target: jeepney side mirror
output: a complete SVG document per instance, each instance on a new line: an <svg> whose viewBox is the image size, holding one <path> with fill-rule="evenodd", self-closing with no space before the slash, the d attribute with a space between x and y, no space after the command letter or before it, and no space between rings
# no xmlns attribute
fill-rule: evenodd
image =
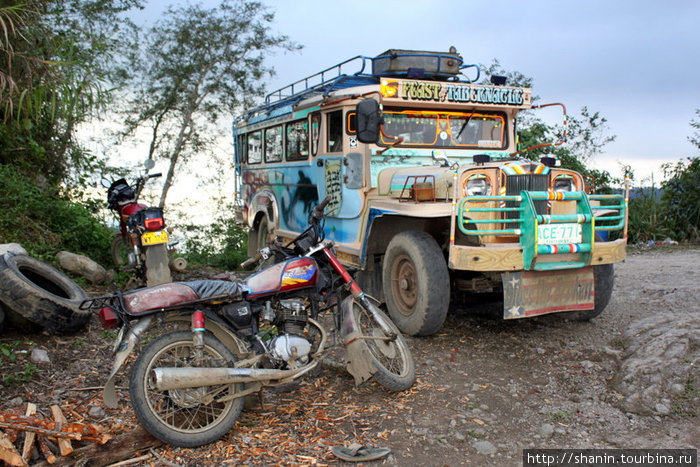
<svg viewBox="0 0 700 467"><path fill-rule="evenodd" d="M357 104L356 111L357 133L358 140L363 143L376 143L379 141L380 127L382 120L380 115L379 104L375 99L366 99Z"/></svg>

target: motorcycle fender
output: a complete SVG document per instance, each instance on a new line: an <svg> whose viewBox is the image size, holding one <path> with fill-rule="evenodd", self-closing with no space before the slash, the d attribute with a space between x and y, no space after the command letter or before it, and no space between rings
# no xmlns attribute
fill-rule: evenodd
<svg viewBox="0 0 700 467"><path fill-rule="evenodd" d="M121 339L117 344L115 350L115 358L113 362L112 369L107 381L103 390L103 400L108 408L116 408L118 404L118 399L115 388L115 376L133 350L139 339L140 334L148 328L152 319L153 315L138 320L131 323L131 328Z"/></svg>
<svg viewBox="0 0 700 467"><path fill-rule="evenodd" d="M341 333L342 340L345 347L345 357L346 367L349 373L354 377L356 385L359 385L372 377L376 370L369 350L365 342L362 338L362 332L355 320L352 306L354 298L349 295L341 304L341 314L342 318Z"/></svg>

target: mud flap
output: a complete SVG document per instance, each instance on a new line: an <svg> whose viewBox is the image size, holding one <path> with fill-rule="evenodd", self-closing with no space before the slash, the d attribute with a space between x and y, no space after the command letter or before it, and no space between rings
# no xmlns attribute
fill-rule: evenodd
<svg viewBox="0 0 700 467"><path fill-rule="evenodd" d="M354 377L356 385L359 385L372 377L376 371L371 355L367 346L362 337L362 332L357 325L353 311L353 297L349 296L341 303L341 314L342 318L341 335L345 349L345 361L348 372Z"/></svg>
<svg viewBox="0 0 700 467"><path fill-rule="evenodd" d="M504 319L514 319L530 317L558 312L588 310L594 309L595 305L594 277L592 266L578 269L566 269L551 271L532 271L508 272L502 274L502 278L504 297Z"/></svg>
<svg viewBox="0 0 700 467"><path fill-rule="evenodd" d="M115 350L115 357L110 374L103 390L103 400L108 408L116 408L118 404L118 399L115 388L115 376L132 351L138 341L140 335L150 324L152 317L151 315L132 324L132 328L127 332L126 336L120 339Z"/></svg>

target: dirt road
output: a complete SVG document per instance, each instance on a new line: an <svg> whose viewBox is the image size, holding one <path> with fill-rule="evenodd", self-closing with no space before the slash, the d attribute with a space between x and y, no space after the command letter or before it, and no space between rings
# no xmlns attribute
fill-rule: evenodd
<svg viewBox="0 0 700 467"><path fill-rule="evenodd" d="M626 262L616 267L614 294L606 312L589 323L573 322L557 317L505 322L489 313L500 306L494 302L477 308L465 305L451 312L443 331L430 338L409 338L417 365L418 380L414 388L402 394L390 394L372 383L355 389L348 374L326 367L317 378L310 378L287 392L265 392L262 405L253 403L223 441L195 450L166 448L156 451L169 462L184 465L216 465L225 461L237 464L325 464L338 462L329 451L332 446L355 443L392 448L392 455L375 465L521 465L523 448L698 448L700 400L700 298L698 270L700 249L677 249L631 253ZM51 360L30 382L1 386L0 409L21 409L26 402L61 404L66 410L119 432L129 430L137 423L126 401L115 410L103 410L99 394L74 390L102 384L109 370L109 339L94 321L83 336L35 336L32 346L47 349ZM23 337L6 333L0 337L0 343L18 342ZM21 354L15 365L26 364ZM3 370L12 370L4 359ZM126 386L125 375L117 385Z"/></svg>

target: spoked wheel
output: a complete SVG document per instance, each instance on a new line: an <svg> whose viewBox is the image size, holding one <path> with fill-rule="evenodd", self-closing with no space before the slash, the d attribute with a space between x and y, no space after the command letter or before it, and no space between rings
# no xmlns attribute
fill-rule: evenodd
<svg viewBox="0 0 700 467"><path fill-rule="evenodd" d="M118 268L122 267L128 264L128 254L130 251L130 249L126 242L121 236L118 232L113 236L110 246L110 252L113 263Z"/></svg>
<svg viewBox="0 0 700 467"><path fill-rule="evenodd" d="M150 345L139 357L131 374L130 383L131 402L135 412L142 425L154 436L171 445L185 447L195 447L216 441L227 433L240 415L245 398L238 398L226 400L228 396L244 390L243 384L234 384L176 389L161 391L154 388L151 376L152 370L159 367L226 367L235 361L234 355L219 341L212 336L205 335L202 356L197 358L190 331L177 331L160 337Z"/></svg>
<svg viewBox="0 0 700 467"><path fill-rule="evenodd" d="M379 384L392 391L402 391L412 386L415 380L415 367L412 355L401 333L398 329L384 313L377 309L375 311L379 317L392 331L392 336L387 336L371 311L367 309L358 301L353 300L353 313L355 320L363 335L369 338L364 340L371 355L374 364L377 370L373 377Z"/></svg>

